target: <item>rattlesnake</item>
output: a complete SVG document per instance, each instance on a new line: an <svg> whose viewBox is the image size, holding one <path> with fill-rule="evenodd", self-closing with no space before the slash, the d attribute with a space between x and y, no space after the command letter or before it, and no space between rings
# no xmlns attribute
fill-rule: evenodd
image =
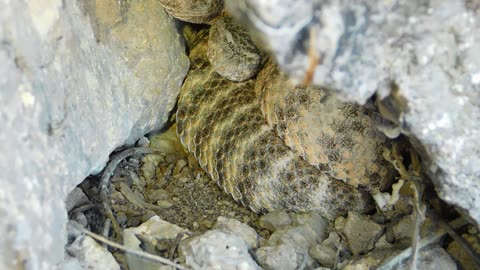
<svg viewBox="0 0 480 270"><path fill-rule="evenodd" d="M267 62L257 78L235 83L226 79L217 73L207 59L208 36L204 31L194 43L190 52L191 68L181 89L176 116L178 134L183 144L196 158L203 169L228 193L236 200L258 212L282 209L297 211L315 211L330 219L350 211L365 212L371 210L373 206L369 192L385 188L392 171L380 155L386 144L385 138L375 130L369 111L356 105L341 103L324 90L310 87L294 87L277 69L272 61Z"/></svg>

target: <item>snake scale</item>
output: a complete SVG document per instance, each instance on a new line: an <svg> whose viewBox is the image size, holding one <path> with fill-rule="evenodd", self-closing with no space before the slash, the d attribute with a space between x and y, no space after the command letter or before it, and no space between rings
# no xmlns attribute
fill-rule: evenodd
<svg viewBox="0 0 480 270"><path fill-rule="evenodd" d="M268 61L257 77L243 82L231 82L217 73L207 59L208 43L207 34L196 40L190 51L191 68L181 89L176 116L178 134L183 144L196 158L201 166L213 180L237 201L257 212L265 212L280 209L296 211L316 211L330 220L349 211L366 212L374 208L369 191L383 189L391 169L385 167L380 154L384 141L370 125L371 119L361 108L343 105L338 108L331 104L329 95L319 90L286 85L286 80L279 73L273 61ZM309 114L308 109L326 105L328 111ZM324 121L314 121L313 125L305 122L309 115ZM314 135L305 134L309 129L322 131ZM340 121L326 121L329 115ZM341 117L334 116L340 110ZM351 147L347 151L341 147Z"/></svg>

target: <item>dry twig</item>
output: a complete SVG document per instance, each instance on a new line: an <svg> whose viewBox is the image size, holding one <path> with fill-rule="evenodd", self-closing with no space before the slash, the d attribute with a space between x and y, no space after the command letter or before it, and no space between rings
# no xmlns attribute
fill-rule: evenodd
<svg viewBox="0 0 480 270"><path fill-rule="evenodd" d="M409 247L376 269L379 270L387 270L396 269L396 266L398 266L412 255L412 247ZM419 250L420 250L433 243L439 239L446 234L445 230L441 229L434 233L433 233L419 241L417 246ZM463 218L459 218L449 223L452 228L459 228L469 223Z"/></svg>
<svg viewBox="0 0 480 270"><path fill-rule="evenodd" d="M74 226L76 229L100 242L104 243L112 247L123 251L131 255L146 259L151 261L156 262L175 267L176 269L183 270L187 269L184 266L177 264L165 258L148 253L141 251L133 250L117 243L111 241L99 235L89 231L82 227L78 225L73 223L69 224L69 226Z"/></svg>

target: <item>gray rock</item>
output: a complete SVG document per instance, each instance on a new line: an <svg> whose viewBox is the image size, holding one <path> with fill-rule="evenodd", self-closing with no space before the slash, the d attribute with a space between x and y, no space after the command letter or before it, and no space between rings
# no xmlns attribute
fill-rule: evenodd
<svg viewBox="0 0 480 270"><path fill-rule="evenodd" d="M417 263L417 269L436 270L454 270L458 268L456 264L448 253L442 248L434 245L435 246L430 246L425 249L420 251ZM411 269L409 261L405 261L402 265L395 269L404 270Z"/></svg>
<svg viewBox="0 0 480 270"><path fill-rule="evenodd" d="M259 226L266 229L271 231L275 231L277 229L288 226L291 224L291 219L289 215L284 211L275 211L266 214L260 217L259 222Z"/></svg>
<svg viewBox="0 0 480 270"><path fill-rule="evenodd" d="M479 4L469 1L391 1L380 3L373 0L364 0L355 2L336 0L332 1L310 0L301 1L283 0L274 2L263 0L226 0L226 6L237 18L250 25L253 34L275 57L283 71L300 81L311 71L314 84L339 90L345 98L362 104L376 92L380 99L384 97L382 114L397 124L403 133L407 134L422 154L429 173L441 198L459 207L480 224L480 185L477 180L480 176L480 145L477 139L480 135L480 127L477 120L480 116L479 96L480 82L480 23L478 19ZM314 69L312 64L312 51L320 58Z"/></svg>
<svg viewBox="0 0 480 270"><path fill-rule="evenodd" d="M224 216L219 216L215 225L214 228L215 229L234 234L238 236L244 240L247 245L249 249L256 248L258 247L258 243L259 237L254 229L247 225L235 219L228 218L222 217Z"/></svg>
<svg viewBox="0 0 480 270"><path fill-rule="evenodd" d="M90 203L90 201L85 194L81 189L77 187L69 193L65 202L67 212L71 211L72 209L82 205Z"/></svg>
<svg viewBox="0 0 480 270"><path fill-rule="evenodd" d="M269 238L267 242L268 245L275 245L287 243L291 243L293 246L297 246L303 249L308 249L312 245L316 244L316 235L314 231L307 225L299 225L294 227L289 226L281 229L276 230Z"/></svg>
<svg viewBox="0 0 480 270"><path fill-rule="evenodd" d="M77 259L82 269L98 269L115 270L119 270L120 267L111 253L107 249L100 245L94 240L88 236L79 236L70 246L66 247L70 255Z"/></svg>
<svg viewBox="0 0 480 270"><path fill-rule="evenodd" d="M438 270L436 269L445 270L453 270L457 269L457 265L446 251L437 245L431 245L433 246L428 246L419 251L417 260L416 269ZM397 269L404 270L411 269L411 260L409 259L397 262L397 264L391 266L391 268L388 268L379 262L389 262L398 252L386 249L388 250L377 250L366 255L358 259L355 259L350 262L351 267L345 267L345 269L371 269L376 268L380 265L381 269Z"/></svg>
<svg viewBox="0 0 480 270"><path fill-rule="evenodd" d="M217 230L210 230L200 236L190 238L181 242L179 246L181 252L184 256L186 260L186 264L193 269L216 269L235 270L240 269L244 270L253 269L260 269L260 268L248 253L248 246L241 238L233 234L224 232Z"/></svg>
<svg viewBox="0 0 480 270"><path fill-rule="evenodd" d="M84 270L79 260L70 256L67 255L64 261L60 264L56 266L55 270Z"/></svg>
<svg viewBox="0 0 480 270"><path fill-rule="evenodd" d="M261 53L251 40L246 31L235 23L231 17L225 17L216 21L209 30L208 51L208 58L214 69L218 73L229 80L239 82L249 79L256 75L260 70L262 63L262 57Z"/></svg>
<svg viewBox="0 0 480 270"><path fill-rule="evenodd" d="M296 253L293 247L289 245L281 245L277 246L267 246L259 248L256 252L256 256L257 260L263 269L270 270L281 269L288 270L292 270L297 269L299 264L304 261L305 255Z"/></svg>
<svg viewBox="0 0 480 270"><path fill-rule="evenodd" d="M301 225L306 225L308 226L315 232L317 241L323 241L325 238L326 230L328 229L329 223L327 219L316 213L294 213L290 215L292 221L292 225L294 226Z"/></svg>
<svg viewBox="0 0 480 270"><path fill-rule="evenodd" d="M162 200L167 200L171 197L170 196L169 192L163 189L148 189L146 193L146 196L149 202L154 202Z"/></svg>
<svg viewBox="0 0 480 270"><path fill-rule="evenodd" d="M346 270L367 269L377 269L384 261L390 257L395 256L400 251L392 248L390 249L382 249L374 250L364 255L360 256L356 256L351 259L343 264L342 264L341 268ZM419 269L424 269L422 268L416 268ZM393 270L395 269L390 269Z"/></svg>
<svg viewBox="0 0 480 270"><path fill-rule="evenodd" d="M322 242L321 244L311 247L309 251L310 256L319 262L321 265L329 267L334 267L338 250L342 247L340 246L341 242L341 237L335 232L330 232L329 237Z"/></svg>
<svg viewBox="0 0 480 270"><path fill-rule="evenodd" d="M387 239L386 234L385 234L381 236L375 244L375 248L378 249L383 249L392 248L393 246L394 245L387 241Z"/></svg>
<svg viewBox="0 0 480 270"><path fill-rule="evenodd" d="M47 1L34 0L30 1L2 1L0 5L0 41L0 117L1 121L0 144L0 186L0 236L0 268L13 269L17 254L21 254L28 269L52 269L52 265L64 261L64 245L66 241L65 225L67 221L65 199L68 193L89 174L98 173L104 166L111 152L120 145L132 144L144 134L162 127L174 105L179 87L188 69L188 63L174 23L155 0L129 2L129 8L117 5L117 1L69 1L55 0ZM96 7L82 6L84 2L97 3Z"/></svg>
<svg viewBox="0 0 480 270"><path fill-rule="evenodd" d="M227 0L226 4L233 15L250 25L255 37L272 53L283 70L299 81L304 78L308 69L312 72L314 84L339 90L345 98L362 104L376 92L380 98L385 98L383 114L398 124L404 134L408 135L422 154L430 175L441 198L459 207L480 224L480 185L477 180L480 175L480 145L477 139L480 135L480 127L477 120L480 116L479 104L480 74L480 21L478 17L479 4L469 1L392 1L380 3L373 0L356 1L353 5L350 1L336 0L332 1L310 0L301 1L285 0L272 2L264 0ZM320 59L313 70L311 63L311 48Z"/></svg>
<svg viewBox="0 0 480 270"><path fill-rule="evenodd" d="M71 220L76 222L85 228L88 226L88 220L86 216L83 212L78 212L76 213L75 213L71 216Z"/></svg>
<svg viewBox="0 0 480 270"><path fill-rule="evenodd" d="M133 241L134 242L140 244L140 242L130 238L134 237L137 234L141 234L146 239L151 239L153 243L154 239L175 239L179 234L184 233L188 233L188 230L163 220L157 216L153 216L148 220L137 227L128 228L124 230L124 238L125 242ZM128 244L130 246L134 246L129 244Z"/></svg>
<svg viewBox="0 0 480 270"><path fill-rule="evenodd" d="M309 250L309 255L314 259L318 261L321 265L329 267L333 267L335 262L336 254L337 254L336 250L332 248L325 245L316 245Z"/></svg>
<svg viewBox="0 0 480 270"><path fill-rule="evenodd" d="M394 224L393 223L392 229L393 235L396 240L407 239L411 239L414 227L414 217L413 215L409 215L404 217Z"/></svg>
<svg viewBox="0 0 480 270"><path fill-rule="evenodd" d="M307 225L300 225L295 227L288 227L275 231L270 237L266 243L266 245L259 248L256 252L258 262L264 269L298 269L304 267L310 268L315 263L309 254L309 249L316 244L316 233Z"/></svg>
<svg viewBox="0 0 480 270"><path fill-rule="evenodd" d="M183 234L183 238L187 237L189 233L187 229L178 226L165 221L158 216L154 216L137 227L126 228L123 232L124 245L131 250L144 251L141 247L149 246L154 247L158 245L161 240L169 239L172 240L176 239L179 235ZM158 263L143 259L132 255L126 254L128 265L130 269L142 269L149 270L158 269ZM141 241L138 237L138 234L142 236Z"/></svg>
<svg viewBox="0 0 480 270"><path fill-rule="evenodd" d="M375 242L379 239L383 232L383 226L380 225L372 221L367 217L353 212L349 212L345 224L344 231L343 231L350 249L355 256L361 253L366 252L374 248Z"/></svg>

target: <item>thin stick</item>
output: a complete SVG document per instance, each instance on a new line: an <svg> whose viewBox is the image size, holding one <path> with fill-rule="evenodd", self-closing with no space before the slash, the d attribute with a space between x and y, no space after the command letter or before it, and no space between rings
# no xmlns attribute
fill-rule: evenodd
<svg viewBox="0 0 480 270"><path fill-rule="evenodd" d="M75 225L71 224L73 226L77 229L96 240L106 244L112 247L123 251L129 254L142 258L156 262L172 266L178 269L183 270L187 269L183 266L175 263L165 258L148 253L141 251L133 250L124 246L111 241L99 235L89 231L80 226L76 224Z"/></svg>
<svg viewBox="0 0 480 270"><path fill-rule="evenodd" d="M418 242L420 238L420 225L424 222L425 218L425 207L421 203L421 198L423 193L424 187L420 177L420 171L421 169L419 160L417 154L412 150L410 150L410 155L412 162L411 180L409 181L410 185L414 192L413 194L414 204L414 228L412 238L412 244L411 246L413 251L411 256L410 269L413 270L417 270L418 251Z"/></svg>
<svg viewBox="0 0 480 270"><path fill-rule="evenodd" d="M317 66L320 62L320 58L317 54L315 46L316 40L315 41L316 36L314 27L309 29L309 34L310 44L308 50L308 54L309 62L305 75L303 82L303 85L306 86L310 85L312 83L315 71Z"/></svg>
<svg viewBox="0 0 480 270"><path fill-rule="evenodd" d="M393 269L405 260L411 256L413 248L409 247L376 269L379 270L386 270ZM431 244L439 239L447 233L442 229L424 238L418 242L418 249L420 250ZM461 218L458 218L449 223L452 228L458 228L469 223L465 219Z"/></svg>
<svg viewBox="0 0 480 270"><path fill-rule="evenodd" d="M480 269L480 256L464 238L457 234L451 226L446 222L435 214L432 215L438 220L441 227L454 239L465 252L469 255L476 267L476 269Z"/></svg>
<svg viewBox="0 0 480 270"><path fill-rule="evenodd" d="M111 221L110 219L106 219L104 224L103 231L102 233L103 237L108 238L109 233L111 225ZM107 248L105 243L104 242L104 247Z"/></svg>
<svg viewBox="0 0 480 270"><path fill-rule="evenodd" d="M413 252L411 257L410 268L412 270L416 270L417 266L418 252L419 252L418 243L420 236L420 227L424 220L425 219L424 210L420 203L422 191L419 189L422 189L420 182L410 182L412 189L413 187L414 193L414 226L412 238L412 243L411 247Z"/></svg>

